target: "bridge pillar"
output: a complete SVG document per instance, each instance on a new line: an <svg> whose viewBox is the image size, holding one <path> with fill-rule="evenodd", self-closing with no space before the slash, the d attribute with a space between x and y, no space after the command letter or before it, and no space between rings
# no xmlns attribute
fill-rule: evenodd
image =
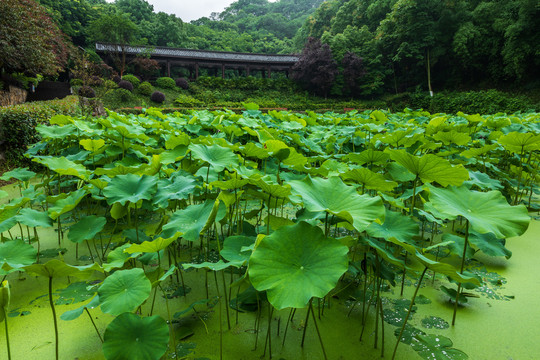
<svg viewBox="0 0 540 360"><path fill-rule="evenodd" d="M249 64L246 68L247 72L246 73L249 78L250 75L250 69Z"/></svg>
<svg viewBox="0 0 540 360"><path fill-rule="evenodd" d="M225 66L223 63L221 66L221 76L223 80L225 77Z"/></svg>
<svg viewBox="0 0 540 360"><path fill-rule="evenodd" d="M167 60L167 76L170 77L171 75L171 65L169 60Z"/></svg>
<svg viewBox="0 0 540 360"><path fill-rule="evenodd" d="M197 63L195 63L195 80L197 80L199 76L199 64Z"/></svg>

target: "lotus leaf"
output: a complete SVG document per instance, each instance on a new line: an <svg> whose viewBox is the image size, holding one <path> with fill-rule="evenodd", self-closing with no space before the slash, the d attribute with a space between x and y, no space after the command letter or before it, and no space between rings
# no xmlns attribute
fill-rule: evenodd
<svg viewBox="0 0 540 360"><path fill-rule="evenodd" d="M526 133L514 132L510 132L509 134L501 136L498 140L499 143L503 145L506 149L515 153L520 154L525 151L526 152L540 150L540 134L535 134L530 132Z"/></svg>
<svg viewBox="0 0 540 360"><path fill-rule="evenodd" d="M130 313L123 313L114 319L107 327L104 334L103 352L107 360L141 360L160 359L165 353L167 349L169 341L169 328L164 320L160 316L144 317L142 318L137 315Z"/></svg>
<svg viewBox="0 0 540 360"><path fill-rule="evenodd" d="M36 261L37 251L34 247L30 245L23 242L22 240L17 239L15 240L7 241L0 244L0 268L6 270L11 270L8 268L18 269L32 264ZM8 266L6 269L6 265Z"/></svg>
<svg viewBox="0 0 540 360"><path fill-rule="evenodd" d="M48 213L51 219L56 220L59 216L72 210L76 207L79 203L88 193L84 188L79 189L79 190L72 192L68 195L64 197L60 196L56 198L53 206L48 208ZM52 202L53 198L48 198L49 201Z"/></svg>
<svg viewBox="0 0 540 360"><path fill-rule="evenodd" d="M65 262L55 259L53 259L44 264L35 264L23 267L29 273L52 278L66 276L71 276L84 277L89 275L93 273L93 271L98 271L103 272L103 269L96 263L84 266L75 266L67 264Z"/></svg>
<svg viewBox="0 0 540 360"><path fill-rule="evenodd" d="M110 204L119 203L124 206L127 202L136 203L140 200L151 200L157 189L157 177L145 175L140 176L133 174L127 174L125 175L119 175L113 178L107 187L103 191L108 203Z"/></svg>
<svg viewBox="0 0 540 360"><path fill-rule="evenodd" d="M189 148L193 154L193 157L208 163L213 167L216 172L221 172L226 168L230 170L234 170L234 167L238 165L238 159L231 149L215 144L210 146L206 146L201 144L191 144Z"/></svg>
<svg viewBox="0 0 540 360"><path fill-rule="evenodd" d="M100 298L100 304L103 312L114 315L118 315L127 312L132 312L147 299L151 291L151 282L145 275L144 271L138 268L127 270L121 270L117 271L105 279L97 291Z"/></svg>
<svg viewBox="0 0 540 360"><path fill-rule="evenodd" d="M90 215L82 218L79 222L71 226L68 235L68 239L73 242L77 243L81 243L85 240L90 240L94 238L100 231L102 231L107 222L104 217L98 217L94 215Z"/></svg>
<svg viewBox="0 0 540 360"><path fill-rule="evenodd" d="M469 220L472 229L481 234L492 233L498 238L502 238L518 236L524 233L529 225L530 219L526 207L522 205L514 206L510 206L499 191L479 192L470 190L465 186L442 189L428 186L430 194L429 198L432 206L448 219L452 220L457 218L457 216L462 216Z"/></svg>
<svg viewBox="0 0 540 360"><path fill-rule="evenodd" d="M82 145L85 150L90 151L90 152L95 154L96 153L105 145L105 141L102 139L95 140L93 139L83 139L79 141L80 145Z"/></svg>
<svg viewBox="0 0 540 360"><path fill-rule="evenodd" d="M267 291L268 300L278 310L288 307L304 308L312 297L323 297L336 286L338 280L348 267L348 248L335 239L325 238L321 229L303 222L294 225L282 227L270 235L261 239L250 258L248 267L249 277L252 284L258 291Z"/></svg>
<svg viewBox="0 0 540 360"><path fill-rule="evenodd" d="M393 211L386 210L384 224L373 223L367 227L366 231L370 236L387 239L394 237L400 240L408 243L412 243L412 238L418 235L419 231L419 226L412 218Z"/></svg>
<svg viewBox="0 0 540 360"><path fill-rule="evenodd" d="M28 168L16 168L16 169L6 172L1 176L0 175L0 180L8 181L12 179L17 179L17 180L25 182L30 180L30 179L36 175L36 173L32 171L28 170Z"/></svg>
<svg viewBox="0 0 540 360"><path fill-rule="evenodd" d="M83 313L85 308L91 309L95 308L99 306L99 295L98 297L97 295L93 297L91 301L87 303L76 309L64 312L60 317L61 319L65 321L69 321L77 319Z"/></svg>
<svg viewBox="0 0 540 360"><path fill-rule="evenodd" d="M430 334L429 335L419 333L412 339L411 346L424 360L465 360L469 358L465 353L458 349L452 348L453 342L448 338L443 336Z"/></svg>
<svg viewBox="0 0 540 360"><path fill-rule="evenodd" d="M49 157L42 156L38 157L34 157L32 160L43 165L47 167L60 175L70 175L78 177L84 180L88 178L88 170L82 165L69 160L65 157Z"/></svg>
<svg viewBox="0 0 540 360"><path fill-rule="evenodd" d="M46 227L52 227L52 220L47 213L28 208L23 208L16 217L16 220L24 225L31 227L39 227L37 226Z"/></svg>
<svg viewBox="0 0 540 360"><path fill-rule="evenodd" d="M359 169L355 169L348 171L340 176L345 180L351 180L358 184L364 185L366 189L370 189L387 192L393 190L398 184L395 182L386 180L382 174L376 173L372 171L365 168L361 168Z"/></svg>
<svg viewBox="0 0 540 360"><path fill-rule="evenodd" d="M243 265L248 261L252 251L248 251L247 248L253 246L255 242L255 238L241 235L233 236L227 237L224 241L223 247L220 253L223 258L228 261L231 262L239 261Z"/></svg>
<svg viewBox="0 0 540 360"><path fill-rule="evenodd" d="M384 206L380 197L371 197L367 195L359 195L353 187L345 185L339 177L332 177L328 179L314 178L309 177L302 181L295 180L288 182L292 187L293 195L300 196L307 210L313 212L321 212L325 211L346 220L353 225L356 230L360 232L377 219L384 220ZM290 201L298 201L293 196Z"/></svg>
<svg viewBox="0 0 540 360"><path fill-rule="evenodd" d="M138 253L152 253L160 251L164 249L174 241L176 241L174 237L166 239L160 238L150 241L145 241L141 244L133 244L124 250L124 252L129 254Z"/></svg>

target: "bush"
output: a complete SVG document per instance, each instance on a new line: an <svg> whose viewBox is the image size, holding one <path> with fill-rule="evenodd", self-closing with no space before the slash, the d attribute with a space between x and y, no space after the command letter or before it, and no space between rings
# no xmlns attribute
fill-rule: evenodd
<svg viewBox="0 0 540 360"><path fill-rule="evenodd" d="M137 89L140 94L148 96L152 94L153 90L153 89L152 85L148 82L142 82Z"/></svg>
<svg viewBox="0 0 540 360"><path fill-rule="evenodd" d="M0 146L0 153L3 148L6 161L10 162L15 166L30 165L31 163L23 155L29 146L39 140L39 137L35 130L35 125L43 123L47 123L50 118L55 115L75 115L79 112L78 107L79 102L76 96L69 96L61 100L39 101L0 108L0 139L2 139Z"/></svg>
<svg viewBox="0 0 540 360"><path fill-rule="evenodd" d="M203 105L205 104L201 101L191 96L182 94L176 99L175 98L175 103L179 105L178 106L191 108L192 107L198 107Z"/></svg>
<svg viewBox="0 0 540 360"><path fill-rule="evenodd" d="M96 75L92 76L89 82L89 85L92 86L99 86L103 85L103 79L98 76L94 76Z"/></svg>
<svg viewBox="0 0 540 360"><path fill-rule="evenodd" d="M74 87L82 86L83 84L83 80L81 79L72 79L70 80L70 84L73 88Z"/></svg>
<svg viewBox="0 0 540 360"><path fill-rule="evenodd" d="M130 92L134 91L133 90L133 84L131 82L124 80L120 80L122 81L118 82L118 87L129 91Z"/></svg>
<svg viewBox="0 0 540 360"><path fill-rule="evenodd" d="M79 90L79 92L78 92L80 96L88 98L93 98L97 95L96 94L93 88L89 86L82 86Z"/></svg>
<svg viewBox="0 0 540 360"><path fill-rule="evenodd" d="M103 86L107 89L114 89L118 88L117 82L116 84L113 80L105 80L103 84Z"/></svg>
<svg viewBox="0 0 540 360"><path fill-rule="evenodd" d="M136 76L129 74L127 74L123 76L122 79L123 80L130 82L133 86L133 88L137 88L139 86L140 82L140 81Z"/></svg>
<svg viewBox="0 0 540 360"><path fill-rule="evenodd" d="M112 80L116 83L118 84L122 79L121 78L119 75L114 75L113 77L112 75Z"/></svg>
<svg viewBox="0 0 540 360"><path fill-rule="evenodd" d="M167 89L174 89L176 85L175 81L172 78L168 77L161 77L156 80L156 85L159 87Z"/></svg>
<svg viewBox="0 0 540 360"><path fill-rule="evenodd" d="M156 91L155 91L151 94L150 99L153 101L159 103L163 103L165 100L165 96L162 92Z"/></svg>
<svg viewBox="0 0 540 360"><path fill-rule="evenodd" d="M175 81L177 87L181 88L185 90L188 90L189 88L189 83L187 79L183 78L177 78Z"/></svg>

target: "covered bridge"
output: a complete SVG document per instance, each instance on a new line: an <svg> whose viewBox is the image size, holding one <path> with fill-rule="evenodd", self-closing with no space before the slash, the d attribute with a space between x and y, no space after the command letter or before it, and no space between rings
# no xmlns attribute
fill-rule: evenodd
<svg viewBox="0 0 540 360"><path fill-rule="evenodd" d="M262 76L270 78L273 72L283 72L288 77L291 68L300 58L296 55L260 54L212 51L162 47L132 46L127 45L123 47L126 57L126 63L128 62L139 54L149 54L152 59L158 61L167 76L171 77L171 68L178 67L187 69L190 73L190 78L197 79L199 76L200 69L210 69L216 77L221 73L221 77L225 77L225 71L229 69L237 70L239 75L249 76L256 72L261 72ZM122 45L101 43L96 43L96 52L105 57L122 53Z"/></svg>

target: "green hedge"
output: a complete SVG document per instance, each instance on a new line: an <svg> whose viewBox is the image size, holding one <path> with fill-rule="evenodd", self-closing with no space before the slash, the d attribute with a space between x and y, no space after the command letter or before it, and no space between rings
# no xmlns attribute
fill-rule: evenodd
<svg viewBox="0 0 540 360"><path fill-rule="evenodd" d="M24 156L28 146L38 141L39 137L35 130L36 124L47 123L52 116L59 114L76 115L79 111L79 102L77 96L72 95L60 100L40 101L4 107L0 107L0 138L3 142L0 146L0 151L3 151L6 160L10 165L17 166L28 164Z"/></svg>

